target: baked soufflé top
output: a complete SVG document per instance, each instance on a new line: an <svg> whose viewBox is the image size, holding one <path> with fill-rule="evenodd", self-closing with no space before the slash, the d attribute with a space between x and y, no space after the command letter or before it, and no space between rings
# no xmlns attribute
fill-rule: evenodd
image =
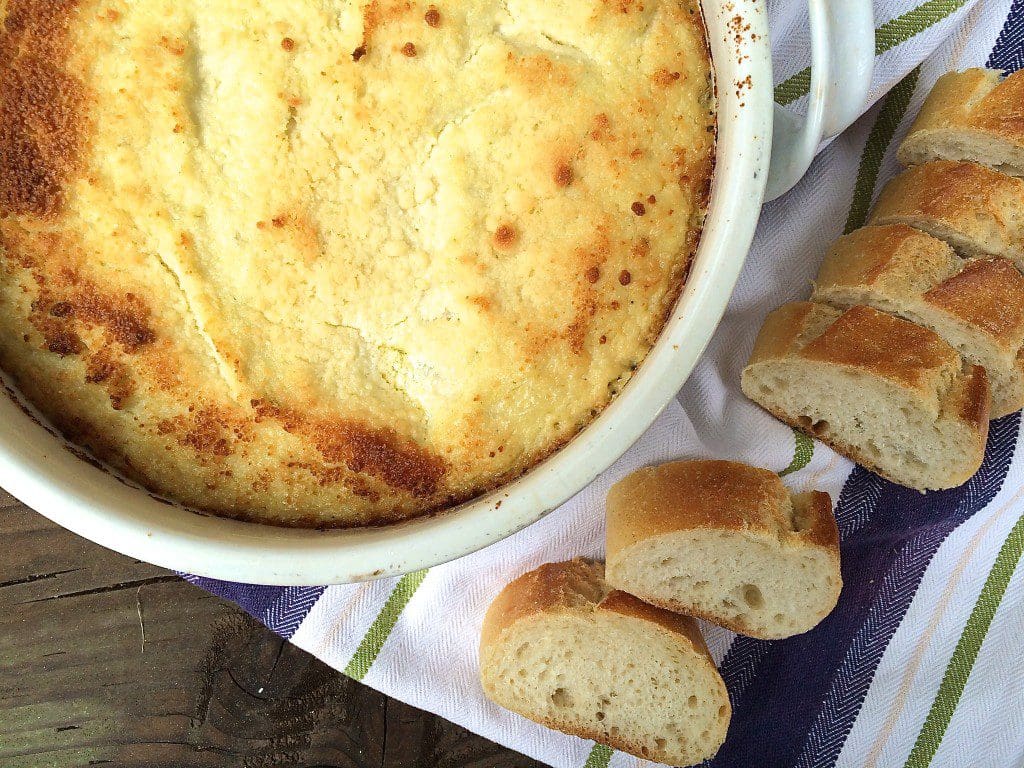
<svg viewBox="0 0 1024 768"><path fill-rule="evenodd" d="M321 0L8 0L0 3L0 363L23 393L70 438L158 493L214 513L283 525L338 526L381 524L451 506L522 473L572 437L608 403L649 351L680 289L702 226L713 164L714 110L709 57L697 3L687 0L469 0L445 3Z"/></svg>

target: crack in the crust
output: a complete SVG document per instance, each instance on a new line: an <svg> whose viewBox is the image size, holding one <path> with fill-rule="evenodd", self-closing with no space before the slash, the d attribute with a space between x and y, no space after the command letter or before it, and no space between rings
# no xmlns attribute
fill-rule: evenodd
<svg viewBox="0 0 1024 768"><path fill-rule="evenodd" d="M423 404L406 389L400 386L389 374L397 371L382 364L386 353L390 352L398 356L408 364L408 352L384 341L374 341L366 337L364 332L360 327L338 322L325 322L329 327L351 331L357 335L362 349L375 352L370 356L374 361L377 373L383 382L410 405L418 411L425 420L429 419L429 414ZM391 327L396 327L409 320L407 316ZM310 364L315 364L310 360L305 361Z"/></svg>
<svg viewBox="0 0 1024 768"><path fill-rule="evenodd" d="M484 39L470 50L461 62L460 69L466 68L480 53L489 41Z"/></svg>
<svg viewBox="0 0 1024 768"><path fill-rule="evenodd" d="M185 304L186 311L199 335L205 342L222 380L232 394L237 396L240 389L239 384L230 365L217 348L216 344L212 337L204 327L194 305L194 299L184 285L182 275L168 263L158 248L152 250L157 261L166 271L174 282Z"/></svg>
<svg viewBox="0 0 1024 768"><path fill-rule="evenodd" d="M463 109L460 113L446 120L428 139L420 155L423 159L416 169L417 173L412 173L409 177L418 177L423 170L429 167L433 160L438 145L446 134L459 127L481 110L500 98L506 96L510 90L507 86L492 92L476 103ZM419 239L421 235L419 227L409 220L412 213L420 211L437 196L438 184L434 182L432 192L423 200L415 203L408 211L399 210L403 215L398 218L404 232L407 225L411 226L416 235L414 244L424 250L429 251ZM435 182L441 180L434 175Z"/></svg>
<svg viewBox="0 0 1024 768"><path fill-rule="evenodd" d="M596 71L600 71L600 67L594 65L598 64L592 56L578 46L562 41L543 31L536 33L537 37L526 38L519 30L513 30L504 25L500 25L495 28L494 32L506 45L520 53L533 52L545 54L550 54L582 64L586 64ZM546 41L548 45L540 44L540 40Z"/></svg>
<svg viewBox="0 0 1024 768"><path fill-rule="evenodd" d="M542 31L539 35L546 40L557 50L561 52L568 57L577 59L589 63L593 63L593 58L585 51L574 44L561 40L546 32Z"/></svg>

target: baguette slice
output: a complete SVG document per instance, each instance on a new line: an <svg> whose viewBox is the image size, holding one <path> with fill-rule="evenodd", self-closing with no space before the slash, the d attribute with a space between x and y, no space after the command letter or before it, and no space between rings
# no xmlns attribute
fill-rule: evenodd
<svg viewBox="0 0 1024 768"><path fill-rule="evenodd" d="M754 638L777 639L805 632L821 622L835 607L841 588L838 532L828 494L819 491L792 496L775 473L730 461L679 461L636 471L612 487L607 504L607 580L612 586L665 609L694 615Z"/></svg>
<svg viewBox="0 0 1024 768"><path fill-rule="evenodd" d="M480 652L481 679L486 695L497 704L551 728L596 741L641 757L677 766L697 764L715 754L725 738L731 713L727 691L693 619L670 613L606 586L601 563L578 560L547 564L512 581L494 600L484 619Z"/></svg>
<svg viewBox="0 0 1024 768"><path fill-rule="evenodd" d="M920 490L959 487L981 467L988 430L989 386L984 367L963 365L958 353L932 331L861 305L842 312L810 301L784 305L767 317L740 383L745 394L781 420L826 442L840 453L896 483Z"/></svg>
<svg viewBox="0 0 1024 768"><path fill-rule="evenodd" d="M946 241L965 257L997 256L1011 259L1019 268L1024 269L1024 180L1008 176L977 164L936 161L909 168L887 184L881 194L869 223L878 225L900 223L915 227Z"/></svg>
<svg viewBox="0 0 1024 768"><path fill-rule="evenodd" d="M1024 70L1016 72L1003 79L999 70L969 69L963 72L950 72L937 81L898 152L898 158L904 165L915 165L939 159L980 163L1010 175L1024 176Z"/></svg>
<svg viewBox="0 0 1024 768"><path fill-rule="evenodd" d="M903 224L863 228L837 240L826 257L818 275L812 299L844 309L861 304L902 317L932 330L960 352L966 361L985 367L992 387L992 418L1004 416L1024 407L1024 277L1005 259L962 261L945 243Z"/></svg>

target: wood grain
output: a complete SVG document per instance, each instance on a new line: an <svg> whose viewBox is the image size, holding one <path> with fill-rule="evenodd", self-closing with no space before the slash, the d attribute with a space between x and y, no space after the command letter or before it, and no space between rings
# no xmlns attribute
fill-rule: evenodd
<svg viewBox="0 0 1024 768"><path fill-rule="evenodd" d="M134 768L203 768L292 766L296 768L539 768L540 764L491 743L448 722L388 698L336 672L282 640L234 606L184 582L167 571L118 555L63 530L0 491L0 708L0 764L5 768L77 768L100 765Z"/></svg>

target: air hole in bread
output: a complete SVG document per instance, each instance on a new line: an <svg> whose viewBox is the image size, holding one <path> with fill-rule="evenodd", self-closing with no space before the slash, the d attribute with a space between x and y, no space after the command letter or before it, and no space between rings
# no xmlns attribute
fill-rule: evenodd
<svg viewBox="0 0 1024 768"><path fill-rule="evenodd" d="M803 415L798 418L798 423L800 428L815 435L821 435L828 431L830 426L828 421L824 420L815 421L809 416Z"/></svg>
<svg viewBox="0 0 1024 768"><path fill-rule="evenodd" d="M764 603L763 595L758 587L752 584L748 584L743 587L743 598L747 605L755 609L763 607Z"/></svg>
<svg viewBox="0 0 1024 768"><path fill-rule="evenodd" d="M660 750L664 750L666 746L667 742L664 738L656 738L655 743L656 749Z"/></svg>
<svg viewBox="0 0 1024 768"><path fill-rule="evenodd" d="M719 707L718 714L719 718L723 718L726 716L726 712L727 708L724 705Z"/></svg>
<svg viewBox="0 0 1024 768"><path fill-rule="evenodd" d="M696 708L699 703L698 699L696 695L691 695L688 699L688 705L692 708Z"/></svg>
<svg viewBox="0 0 1024 768"><path fill-rule="evenodd" d="M564 688L560 687L551 693L550 700L556 707L571 707L573 704L573 697Z"/></svg>
<svg viewBox="0 0 1024 768"><path fill-rule="evenodd" d="M604 720L606 716L604 711L598 711L595 716L598 721L602 721Z"/></svg>
<svg viewBox="0 0 1024 768"><path fill-rule="evenodd" d="M907 458L907 462L911 467L918 468L923 468L927 466L926 462L922 458L915 454L910 454Z"/></svg>

